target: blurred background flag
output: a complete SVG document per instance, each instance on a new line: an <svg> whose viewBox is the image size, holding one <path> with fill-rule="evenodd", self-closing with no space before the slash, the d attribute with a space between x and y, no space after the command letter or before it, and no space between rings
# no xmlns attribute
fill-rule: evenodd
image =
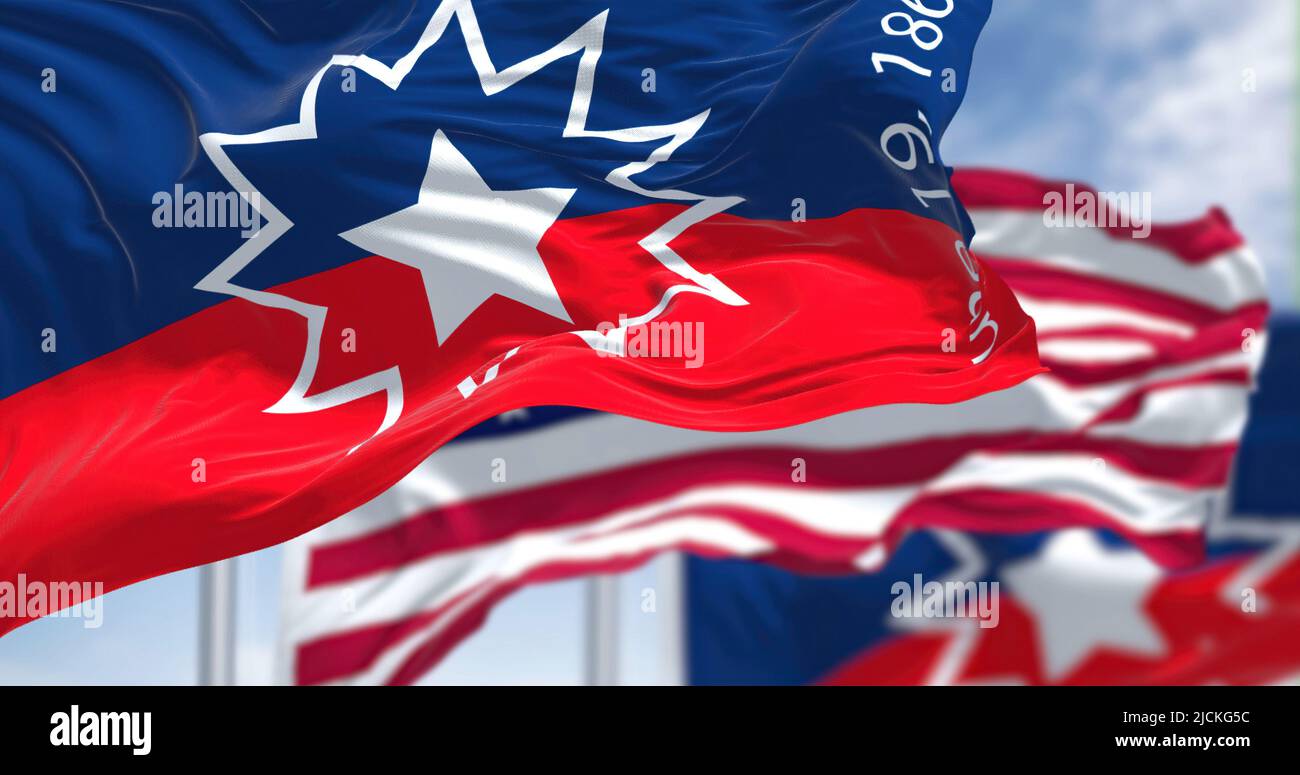
<svg viewBox="0 0 1300 775"><path fill-rule="evenodd" d="M1294 681L1300 676L1300 419L1293 404L1300 387L1293 365L1300 359L1300 318L1273 319L1268 353L1238 461L1233 490L1216 509L1208 531L1209 557L1205 563L1179 572L1164 571L1110 531L1077 529L1013 536L972 535L950 531L924 531L909 537L880 574L833 577L803 576L754 563L687 558L687 678L694 683L840 683L899 684L957 683L1248 684ZM999 582L998 626L982 629L974 619L902 618L892 615L893 584L913 581L916 574L933 581Z"/></svg>
<svg viewBox="0 0 1300 775"><path fill-rule="evenodd" d="M1037 534L1050 528L1092 526L1139 547L1126 561L1149 579L1160 566L1189 566L1203 557L1205 523L1228 481L1264 339L1267 302L1259 267L1221 211L1176 225L1130 223L1123 229L1046 221L1043 206L1052 194L1083 202L1092 189L1005 172L967 171L952 178L978 229L975 245L982 259L1003 274L1042 331L1041 358L1054 371L1007 390L953 406L902 405L867 409L784 430L745 434L693 432L576 410L536 409L503 415L464 434L374 501L290 544L286 555L280 660L283 680L307 684L337 682L409 683L417 680L481 623L495 603L525 584L630 568L665 550L684 550L700 557L760 559L788 570L848 574L888 570L824 583L882 585L899 566L942 573L954 554L932 538L912 538L888 566L889 551L909 529L923 527ZM745 680L739 673L711 676L699 626L706 614L716 630L749 638L755 623L711 604L691 606L691 675L701 680ZM1058 555L1105 549L1086 532L1061 534ZM692 602L709 587L708 567L693 561L689 582ZM974 539L948 531L946 540L972 559L978 552ZM887 605L889 596L852 590L859 605ZM760 597L778 627L788 610ZM808 610L832 606L831 594ZM791 648L821 648L810 639Z"/></svg>

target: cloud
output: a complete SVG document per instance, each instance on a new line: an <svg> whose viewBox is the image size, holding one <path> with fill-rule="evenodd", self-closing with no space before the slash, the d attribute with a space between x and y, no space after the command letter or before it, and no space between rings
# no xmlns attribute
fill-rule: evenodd
<svg viewBox="0 0 1300 775"><path fill-rule="evenodd" d="M947 161L1009 167L1051 177L1076 178L1106 190L1152 191L1154 216L1160 221L1194 217L1215 203L1224 206L1265 264L1274 303L1295 306L1294 102L1296 5L1285 0L1198 0L1176 3L1134 3L1129 0L1096 0L1076 6L1075 14L1044 13L1042 3L998 2L977 53L968 100L944 145ZM1243 88L1253 73L1255 91Z"/></svg>

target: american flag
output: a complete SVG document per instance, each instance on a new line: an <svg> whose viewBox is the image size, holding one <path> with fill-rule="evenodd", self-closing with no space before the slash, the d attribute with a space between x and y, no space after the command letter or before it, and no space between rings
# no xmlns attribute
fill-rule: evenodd
<svg viewBox="0 0 1300 775"><path fill-rule="evenodd" d="M1021 533L1070 526L1107 527L1167 566L1199 560L1209 506L1226 487L1263 345L1267 305L1262 273L1221 210L1187 223L1153 225L1147 235L1121 227L1052 225L1043 215L1047 196L1091 189L1007 172L969 170L957 173L952 180L978 231L973 245L981 260L1003 277L1038 324L1041 360L1052 370L1013 388L954 405L894 405L865 409L790 428L752 433L713 433L678 429L617 416L550 407L510 413L465 433L372 502L291 542L286 555L286 599L281 638L286 679L299 683L413 683L481 624L496 603L527 584L629 569L667 550L767 561L789 569L854 573L880 569L903 534L920 526Z"/></svg>

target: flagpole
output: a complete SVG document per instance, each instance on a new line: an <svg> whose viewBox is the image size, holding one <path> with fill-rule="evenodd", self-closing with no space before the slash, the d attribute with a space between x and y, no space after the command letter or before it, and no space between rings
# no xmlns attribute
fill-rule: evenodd
<svg viewBox="0 0 1300 775"><path fill-rule="evenodd" d="M601 575L588 578L586 582L586 644L585 684L592 686L610 686L618 684L618 577L613 575Z"/></svg>
<svg viewBox="0 0 1300 775"><path fill-rule="evenodd" d="M670 552L660 557L657 571L658 585L656 607L660 618L661 668L662 681L668 685L680 686L688 684L686 650L686 578L685 574L686 558L682 552Z"/></svg>
<svg viewBox="0 0 1300 775"><path fill-rule="evenodd" d="M236 557L199 567L199 632L198 655L198 684L208 686L226 686L235 684L235 631Z"/></svg>

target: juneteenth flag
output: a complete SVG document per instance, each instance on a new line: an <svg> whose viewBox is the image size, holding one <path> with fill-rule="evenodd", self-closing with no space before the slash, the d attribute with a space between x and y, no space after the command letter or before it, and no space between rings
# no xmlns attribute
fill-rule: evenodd
<svg viewBox="0 0 1300 775"><path fill-rule="evenodd" d="M5 0L0 87L10 105L0 123L0 261L0 579L100 582L107 588L282 542L379 495L451 437L491 417L535 404L585 407L698 430L771 430L881 403L955 403L1012 386L1039 372L1033 325L1005 285L966 250L973 232L937 150L964 92L973 46L990 2L918 4L884 0L693 2L393 2L324 5L180 1L169 6Z"/></svg>

